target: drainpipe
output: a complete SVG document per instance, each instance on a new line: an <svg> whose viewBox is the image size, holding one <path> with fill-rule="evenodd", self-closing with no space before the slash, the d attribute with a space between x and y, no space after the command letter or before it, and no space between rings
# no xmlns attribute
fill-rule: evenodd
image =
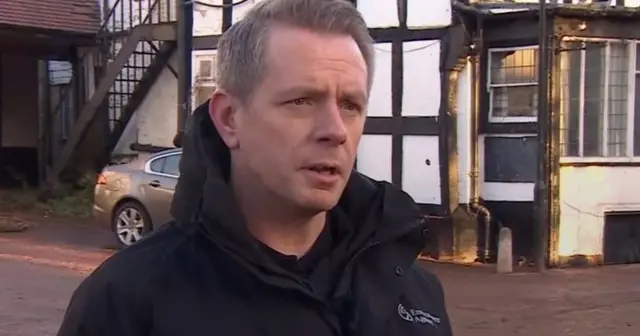
<svg viewBox="0 0 640 336"><path fill-rule="evenodd" d="M538 118L537 122L538 132L538 164L535 201L536 235L536 249L535 264L538 272L544 272L546 268L548 247L547 231L550 220L550 196L549 192L550 174L549 157L550 151L549 130L551 121L549 117L549 75L550 71L549 56L549 37L547 4L544 0L540 0L539 5L539 28L538 35L539 39L538 62Z"/></svg>
<svg viewBox="0 0 640 336"><path fill-rule="evenodd" d="M174 140L174 146L178 140L179 142L184 130L187 120L191 113L191 93L192 71L192 55L193 23L193 2L186 0L176 0L177 12L177 23L178 27L177 46L178 68L178 87L177 122L177 134Z"/></svg>
<svg viewBox="0 0 640 336"><path fill-rule="evenodd" d="M472 51L471 59L471 80L472 84L471 95L471 103L472 101L470 124L471 131L470 144L471 167L470 176L470 188L471 196L469 204L469 208L474 214L482 216L485 227L484 238L484 248L478 259L480 262L488 262L490 255L490 248L489 248L491 233L491 214L488 208L480 203L479 188L480 190L479 171L479 129L480 107L480 96L481 86L480 88L481 69L479 62L480 55L483 49L483 37L482 18L477 18L477 31L478 37Z"/></svg>

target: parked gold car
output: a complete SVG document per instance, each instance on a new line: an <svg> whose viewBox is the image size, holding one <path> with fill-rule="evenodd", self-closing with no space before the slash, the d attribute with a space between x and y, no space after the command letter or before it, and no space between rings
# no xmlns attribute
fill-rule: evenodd
<svg viewBox="0 0 640 336"><path fill-rule="evenodd" d="M182 149L171 149L144 157L140 157L128 163L110 165L105 168L99 176L95 187L93 212L94 218L99 224L112 231L121 245L125 246L133 244L158 227L172 220L169 210L174 191L179 175L179 163L182 153Z"/></svg>

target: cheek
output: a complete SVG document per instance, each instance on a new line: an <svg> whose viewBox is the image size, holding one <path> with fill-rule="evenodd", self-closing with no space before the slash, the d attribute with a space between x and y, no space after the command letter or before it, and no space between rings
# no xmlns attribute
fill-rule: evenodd
<svg viewBox="0 0 640 336"><path fill-rule="evenodd" d="M354 155L355 157L360 140L363 134L364 126L364 122L357 122L359 123L354 123L354 125L348 129L350 140L349 146L350 154Z"/></svg>
<svg viewBox="0 0 640 336"><path fill-rule="evenodd" d="M293 145L287 135L286 130L279 129L276 125L258 119L244 123L238 133L239 146L244 155L252 162L252 166L257 169L268 171L270 167L281 167L289 160L288 155Z"/></svg>

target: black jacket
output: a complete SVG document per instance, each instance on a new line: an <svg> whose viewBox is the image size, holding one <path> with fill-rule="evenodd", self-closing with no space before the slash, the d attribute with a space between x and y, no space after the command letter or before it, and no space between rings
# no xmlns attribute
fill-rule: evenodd
<svg viewBox="0 0 640 336"><path fill-rule="evenodd" d="M90 275L74 293L58 335L63 336L140 336L144 335L163 336L320 336L339 335L360 336L430 335L447 336L452 334L445 307L442 289L438 279L415 261L424 244L426 231L412 199L392 184L374 181L354 171L337 208L353 231L341 244L340 252L332 253L318 267L324 274L328 292L321 294L309 279L295 275L277 266L245 230L226 181L228 172L229 154L208 118L206 104L199 107L191 118L184 138L181 174L172 205L172 213L176 220L134 245L114 255Z"/></svg>

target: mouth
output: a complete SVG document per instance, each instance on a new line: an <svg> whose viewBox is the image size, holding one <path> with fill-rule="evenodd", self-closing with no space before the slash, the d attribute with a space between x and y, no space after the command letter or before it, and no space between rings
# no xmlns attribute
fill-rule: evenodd
<svg viewBox="0 0 640 336"><path fill-rule="evenodd" d="M341 170L340 166L336 164L324 163L316 163L318 164L313 164L305 167L305 169L309 170L313 172L329 176L337 175L341 175Z"/></svg>

